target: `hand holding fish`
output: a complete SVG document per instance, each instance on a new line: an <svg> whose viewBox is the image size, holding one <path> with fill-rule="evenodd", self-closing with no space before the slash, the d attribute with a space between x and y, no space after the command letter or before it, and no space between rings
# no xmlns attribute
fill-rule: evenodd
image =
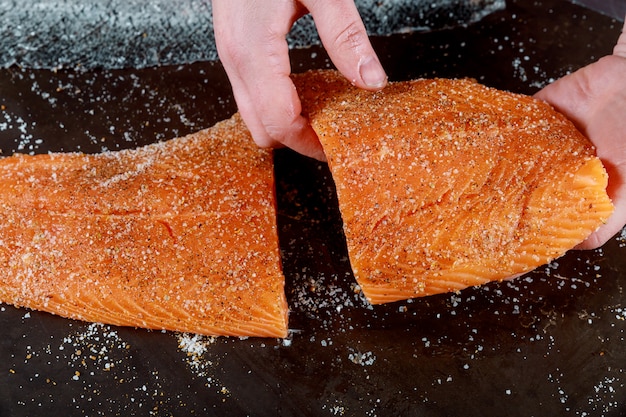
<svg viewBox="0 0 626 417"><path fill-rule="evenodd" d="M582 249L597 248L606 242L626 224L626 24L611 56L605 57L560 79L538 92L535 97L548 102L571 119L596 147L598 156L602 160L609 175L608 193L615 206L615 212L606 223L578 247Z"/></svg>
<svg viewBox="0 0 626 417"><path fill-rule="evenodd" d="M326 159L316 134L301 113L301 104L290 76L291 71L288 46L285 38L295 21L309 11L313 16L321 39L337 69L355 85L364 89L377 90L385 86L387 77L370 43L366 31L353 0L298 0L276 1L252 0L213 0L213 12L216 43L219 55L233 87L233 92L241 114L257 144L264 147L287 146L301 153L321 160Z"/></svg>

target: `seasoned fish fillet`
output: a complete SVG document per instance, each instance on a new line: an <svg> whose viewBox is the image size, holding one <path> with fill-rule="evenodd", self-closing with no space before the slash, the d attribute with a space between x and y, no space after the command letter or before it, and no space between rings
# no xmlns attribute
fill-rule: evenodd
<svg viewBox="0 0 626 417"><path fill-rule="evenodd" d="M86 321L215 335L266 336L284 337L287 332L287 311L276 226L272 152L256 148L239 115L231 119L195 134L134 150L88 155L75 153L8 157L0 160L0 301Z"/></svg>
<svg viewBox="0 0 626 417"><path fill-rule="evenodd" d="M589 143L566 118L537 100L484 87L471 80L419 80L392 84L380 93L358 90L333 71L315 71L294 77L306 112L323 144L336 185L352 267L363 292L373 304L456 290L526 272L557 257L583 240L611 215L613 207L606 193L607 175ZM272 152L256 148L239 114L206 130L189 136L132 150L91 155L74 153L0 158L0 301L87 321L216 335L284 337L287 333L287 313L276 226Z"/></svg>
<svg viewBox="0 0 626 417"><path fill-rule="evenodd" d="M315 71L294 77L304 108L324 148L335 183L353 272L366 297L374 304L457 290L527 272L562 255L582 241L611 216L614 207L606 193L607 175L590 142L563 116L544 103L531 98L486 87L468 79L434 79L392 83L379 93L356 89L334 71Z"/></svg>

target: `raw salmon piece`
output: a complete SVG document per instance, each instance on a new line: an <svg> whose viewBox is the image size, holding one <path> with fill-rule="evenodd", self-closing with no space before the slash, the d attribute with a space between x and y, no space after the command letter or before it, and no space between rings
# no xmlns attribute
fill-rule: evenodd
<svg viewBox="0 0 626 417"><path fill-rule="evenodd" d="M236 116L199 133L134 150L88 155L74 153L8 157L0 160L0 301L86 321L217 335L285 337L287 330L287 311L276 226L272 153L256 148L240 117Z"/></svg>
<svg viewBox="0 0 626 417"><path fill-rule="evenodd" d="M614 207L606 193L607 175L590 142L563 116L543 102L483 86L471 80L434 79L392 83L381 92L367 92L353 87L334 71L317 71L294 77L307 114L323 145L336 186L353 272L365 295L374 304L457 290L527 272L558 257L581 242L610 216Z"/></svg>

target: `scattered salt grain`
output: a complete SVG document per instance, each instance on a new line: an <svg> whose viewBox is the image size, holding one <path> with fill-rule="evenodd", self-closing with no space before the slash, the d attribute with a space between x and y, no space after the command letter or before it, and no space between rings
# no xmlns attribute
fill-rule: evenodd
<svg viewBox="0 0 626 417"><path fill-rule="evenodd" d="M364 352L360 352L356 351L358 352L353 352L349 353L348 358L350 361L358 365L365 366L369 366L373 365L376 360L376 356L372 351Z"/></svg>

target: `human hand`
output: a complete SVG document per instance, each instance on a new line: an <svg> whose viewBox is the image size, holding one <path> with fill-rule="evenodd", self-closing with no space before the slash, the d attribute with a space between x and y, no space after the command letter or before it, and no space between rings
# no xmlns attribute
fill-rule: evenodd
<svg viewBox="0 0 626 417"><path fill-rule="evenodd" d="M339 71L358 87L373 90L381 89L386 85L387 77L369 41L366 31L353 0L213 0L213 17L217 50L232 85L234 96L240 112L256 143L263 147L287 146L305 155L324 160L325 156L316 134L301 113L301 103L290 76L291 70L286 36L296 20L308 11L313 17L321 39L331 59Z"/></svg>
<svg viewBox="0 0 626 417"><path fill-rule="evenodd" d="M580 249L592 249L604 244L626 224L626 24L612 55L604 57L598 61L560 79L538 92L535 97L548 102L574 122L581 132L585 134L596 147L598 157L602 160L609 176L607 191L615 206L615 211L608 221L579 246Z"/></svg>

